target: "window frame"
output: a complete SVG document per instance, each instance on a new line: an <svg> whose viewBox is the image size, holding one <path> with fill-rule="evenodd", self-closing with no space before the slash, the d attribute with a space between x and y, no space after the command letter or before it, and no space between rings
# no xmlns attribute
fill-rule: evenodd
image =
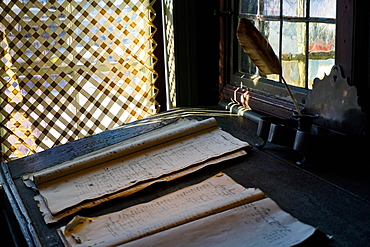
<svg viewBox="0 0 370 247"><path fill-rule="evenodd" d="M254 78L246 74L239 72L238 67L238 42L235 35L238 22L239 8L239 1L224 0L220 0L220 13L231 13L222 15L220 19L220 26L221 30L220 41L220 75L219 83L222 90L221 98L234 101L248 108L269 115L285 118L291 117L295 109L283 84L274 82L270 80L262 78ZM358 14L356 18L356 10L361 12L361 8L356 8L356 1L337 0L335 65L340 65L343 71L343 76L348 77L350 84L363 88L365 83L358 82L353 84L355 77L354 73L355 64L359 63L359 54L354 53L354 42L356 35L360 33L360 30L354 28L355 19L359 22ZM300 108L304 109L304 97L311 90L294 86L290 86L294 96L299 104ZM361 4L357 2L357 7ZM370 51L367 47L365 51Z"/></svg>

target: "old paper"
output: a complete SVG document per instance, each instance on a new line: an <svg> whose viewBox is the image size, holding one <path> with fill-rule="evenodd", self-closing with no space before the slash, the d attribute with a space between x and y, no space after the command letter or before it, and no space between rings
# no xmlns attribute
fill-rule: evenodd
<svg viewBox="0 0 370 247"><path fill-rule="evenodd" d="M143 150L149 147L155 146L187 135L190 135L200 131L214 127L217 127L217 121L213 118L209 118L202 121L183 119L172 124L163 127L140 135L110 146L98 150L54 166L47 168L35 173L23 176L23 180L26 182L32 181L38 184L44 183L69 174L92 167L129 154Z"/></svg>
<svg viewBox="0 0 370 247"><path fill-rule="evenodd" d="M144 188L157 181L171 180L197 170L205 166L247 154L243 151L239 151L250 144L240 141L217 127L217 123L213 117L202 121L184 120L144 134L111 146L29 175L22 177L28 186L38 189L39 195L34 199L38 201L46 223L54 222L67 215L74 213L83 208L91 207L105 201L121 196L126 196Z"/></svg>
<svg viewBox="0 0 370 247"><path fill-rule="evenodd" d="M89 201L82 204L77 205L74 207L57 214L52 215L48 208L43 199L40 195L35 198L40 204L40 209L43 213L44 219L47 224L55 222L67 216L75 213L85 208L89 208L100 204L107 201L120 197L124 197L134 193L151 185L157 182L170 181L196 171L208 165L214 164L246 155L246 153L243 149L230 154L214 159L208 161L191 167L172 174L161 177L159 179L147 181L139 184L135 186L108 196L93 201Z"/></svg>
<svg viewBox="0 0 370 247"><path fill-rule="evenodd" d="M111 194L130 187L143 181L158 178L163 175L172 173L221 155L243 148L246 144L234 138L229 134L219 129L212 129L199 132L190 136L187 136L146 149L144 153L137 152L74 173L44 183L37 186L40 192L47 204L52 214L57 213L84 201L99 198L108 194Z"/></svg>
<svg viewBox="0 0 370 247"><path fill-rule="evenodd" d="M269 198L247 204L213 215L173 228L122 245L116 246L129 247L139 246L154 247L166 246L177 247L196 247L241 246L245 247L266 246L283 247L296 245L302 242L315 232L315 228L309 225L303 223L294 218L289 214L280 209L276 203Z"/></svg>
<svg viewBox="0 0 370 247"><path fill-rule="evenodd" d="M66 226L60 229L60 233L63 239L71 246L115 246L177 226L185 223L247 203L264 198L264 194L259 189L246 189L242 186L238 184L225 174L221 173L201 183L200 183L175 192L147 203L137 205L121 211L98 217L88 218L77 216Z"/></svg>

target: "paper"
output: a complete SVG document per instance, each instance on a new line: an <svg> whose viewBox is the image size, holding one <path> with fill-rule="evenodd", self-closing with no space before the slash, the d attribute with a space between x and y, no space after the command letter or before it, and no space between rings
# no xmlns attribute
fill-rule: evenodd
<svg viewBox="0 0 370 247"><path fill-rule="evenodd" d="M172 179L189 173L208 165L238 156L246 154L245 152L237 152L250 144L241 141L218 128L215 120L211 118L201 121L195 121L185 120L119 143L107 148L79 157L75 159L23 177L26 184L31 187L36 187L39 193L35 198L40 203L40 209L43 213L46 223L54 222L64 216L74 213L83 208L90 207L118 196L126 196L146 187L157 181ZM233 155L221 157L229 154Z"/></svg>
<svg viewBox="0 0 370 247"><path fill-rule="evenodd" d="M184 170L162 177L159 179L145 182L137 185L137 186L129 188L120 192L107 196L97 200L87 202L57 214L52 215L47 206L41 196L36 196L36 200L40 203L41 210L44 214L44 219L47 224L55 222L67 216L75 213L79 211L84 208L89 208L110 200L115 198L127 196L147 187L152 184L157 182L170 181L196 171L208 165L214 164L231 159L246 155L246 151L241 150L209 161L196 165Z"/></svg>
<svg viewBox="0 0 370 247"><path fill-rule="evenodd" d="M281 210L276 203L268 198L248 204L244 205L213 215L173 228L121 245L116 245L123 247L135 247L139 246L154 247L166 246L177 247L196 247L241 246L246 247L265 246L281 247L292 246L301 243L315 232L315 228L309 225L303 223L294 218L289 214Z"/></svg>
<svg viewBox="0 0 370 247"><path fill-rule="evenodd" d="M246 189L242 186L238 184L225 174L221 173L201 183L200 183L175 192L147 203L137 205L121 211L93 218L88 218L77 216L66 226L60 229L60 233L63 239L71 246L115 246L121 244L156 233L185 223L247 203L264 198L264 194L259 189Z"/></svg>
<svg viewBox="0 0 370 247"><path fill-rule="evenodd" d="M217 123L213 117L202 121L182 119L179 121L155 130L142 134L138 136L90 153L51 167L47 168L35 173L23 176L23 181L33 181L37 184L41 184L72 173L94 166L101 164L120 157L146 149L146 148L161 144L166 142L210 128L217 127Z"/></svg>

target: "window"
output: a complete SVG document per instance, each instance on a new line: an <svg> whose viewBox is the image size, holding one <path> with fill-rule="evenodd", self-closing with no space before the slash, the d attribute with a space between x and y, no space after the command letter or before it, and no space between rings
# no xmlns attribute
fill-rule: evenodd
<svg viewBox="0 0 370 247"><path fill-rule="evenodd" d="M240 2L239 17L250 19L265 37L269 42L280 59L283 69L283 76L289 84L303 88L312 89L313 79L317 77L323 77L325 73L330 73L331 68L334 64L335 48L335 30L336 0L246 0ZM241 51L239 53L240 59L239 70L244 73L253 74L257 73L256 68L245 53ZM277 76L267 76L268 79L278 81Z"/></svg>
<svg viewBox="0 0 370 247"><path fill-rule="evenodd" d="M153 55L157 44L153 37L157 30L153 23L156 15L151 0L30 0L3 0L0 4L0 32L1 36L0 53L0 80L1 95L0 99L1 143L2 159L7 160L27 155L126 123L156 113L157 109L156 95L158 90L155 85L158 75L155 69L157 58Z"/></svg>
<svg viewBox="0 0 370 247"><path fill-rule="evenodd" d="M262 75L240 47L236 38L236 29L239 18L248 18L267 39L281 62L283 70L283 76L290 86L297 101L301 103L304 96L312 87L314 78L322 78L325 74L329 74L332 67L336 62L337 29L336 25L337 0L241 0L237 2L225 0L225 8L231 8L233 14L229 21L230 45L226 44L224 54L230 49L231 58L229 62L225 60L222 64L229 72L225 74L223 79L227 85L223 87L224 98L233 99L249 107L253 104L253 109L280 117L289 117L295 109L278 75Z"/></svg>

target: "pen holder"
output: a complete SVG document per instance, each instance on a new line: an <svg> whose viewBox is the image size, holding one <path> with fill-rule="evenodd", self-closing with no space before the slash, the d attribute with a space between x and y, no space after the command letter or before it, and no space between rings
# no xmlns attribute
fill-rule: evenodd
<svg viewBox="0 0 370 247"><path fill-rule="evenodd" d="M298 127L297 125L298 130L309 132L311 131L312 124L314 119L316 119L320 116L318 114L302 113L303 114L293 113L293 118L296 119L297 119Z"/></svg>
<svg viewBox="0 0 370 247"><path fill-rule="evenodd" d="M322 147L326 146L332 140L331 136L336 135L340 135L342 134L313 124L314 119L318 118L318 114L303 113L305 114L294 114L292 118L284 119L273 117L262 117L260 118L257 130L257 135L264 141L261 143L256 143L256 148L263 149L267 142L273 143L287 147L299 152L303 155L303 160L295 162L300 165L302 165L307 161L307 155L311 154Z"/></svg>
<svg viewBox="0 0 370 247"><path fill-rule="evenodd" d="M257 136L262 138L263 142L259 144L256 144L257 148L262 148L269 142L275 143L280 145L289 146L293 145L293 142L295 134L294 128L297 127L297 122L293 119L283 119L272 117L261 117L259 121L257 132Z"/></svg>

